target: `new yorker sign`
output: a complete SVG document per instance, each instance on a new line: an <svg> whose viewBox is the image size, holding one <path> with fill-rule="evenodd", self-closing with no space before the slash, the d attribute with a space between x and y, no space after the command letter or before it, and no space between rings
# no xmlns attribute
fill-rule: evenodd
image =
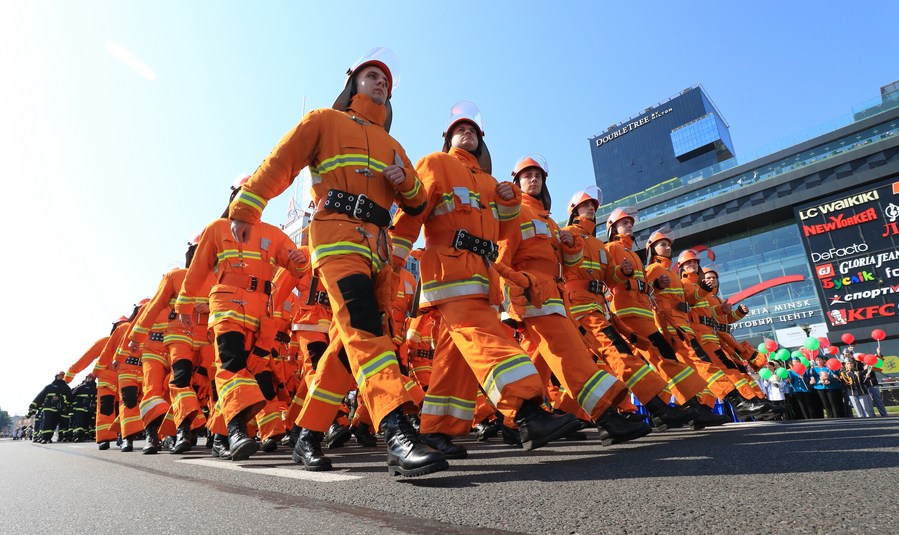
<svg viewBox="0 0 899 535"><path fill-rule="evenodd" d="M666 108L668 109L655 111L636 120L623 125L618 129L603 136L596 138L595 142L597 147L602 146L603 144L613 140L629 132L647 124L653 120L658 118L671 112L674 108Z"/></svg>
<svg viewBox="0 0 899 535"><path fill-rule="evenodd" d="M899 303L899 202L899 177L891 177L866 186L794 207L794 212L810 264L815 275L813 279L822 304L830 332L851 331L858 334L868 332L874 327L896 322Z"/></svg>

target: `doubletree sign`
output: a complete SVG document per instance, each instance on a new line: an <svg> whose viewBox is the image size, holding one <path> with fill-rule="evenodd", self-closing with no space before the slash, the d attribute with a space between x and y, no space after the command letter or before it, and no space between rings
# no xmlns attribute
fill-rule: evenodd
<svg viewBox="0 0 899 535"><path fill-rule="evenodd" d="M899 302L899 177L893 177L868 186L797 206L794 210L809 260L815 273L816 287L823 304L830 330L838 332L896 322Z"/></svg>

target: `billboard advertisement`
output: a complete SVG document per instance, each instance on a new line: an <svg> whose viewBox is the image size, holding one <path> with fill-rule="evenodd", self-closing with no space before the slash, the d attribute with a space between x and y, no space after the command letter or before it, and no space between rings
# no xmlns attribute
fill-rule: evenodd
<svg viewBox="0 0 899 535"><path fill-rule="evenodd" d="M829 330L836 333L849 331L864 332L899 321L899 219L899 176L897 176L794 207L794 213L813 272L816 288L820 296Z"/></svg>

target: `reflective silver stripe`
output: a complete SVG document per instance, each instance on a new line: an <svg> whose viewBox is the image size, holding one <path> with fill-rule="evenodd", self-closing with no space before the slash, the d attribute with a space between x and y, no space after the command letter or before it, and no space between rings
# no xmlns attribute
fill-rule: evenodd
<svg viewBox="0 0 899 535"><path fill-rule="evenodd" d="M323 326L316 324L306 324L292 323L292 330L295 331L321 332L328 332L329 330L328 326Z"/></svg>
<svg viewBox="0 0 899 535"><path fill-rule="evenodd" d="M485 379L485 390L494 405L498 404L501 398L501 393L505 386L519 380L532 375L537 375L537 370L526 355L516 355L504 360L493 367Z"/></svg>
<svg viewBox="0 0 899 535"><path fill-rule="evenodd" d="M617 379L613 376L599 369L586 383L577 397L579 405L583 408L588 415L592 415L594 408L616 383Z"/></svg>
<svg viewBox="0 0 899 535"><path fill-rule="evenodd" d="M449 396L436 396L426 395L422 407L422 414L426 414L436 416L451 416L462 420L471 421L474 417L475 401Z"/></svg>
<svg viewBox="0 0 899 535"><path fill-rule="evenodd" d="M489 295L489 280L482 276L476 275L472 279L459 281L440 283L442 282L430 281L423 285L421 300L422 304L435 302L441 300L456 297L479 295Z"/></svg>

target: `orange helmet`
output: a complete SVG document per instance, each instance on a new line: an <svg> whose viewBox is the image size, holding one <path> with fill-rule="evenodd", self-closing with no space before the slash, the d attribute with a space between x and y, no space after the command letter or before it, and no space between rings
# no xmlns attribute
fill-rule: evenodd
<svg viewBox="0 0 899 535"><path fill-rule="evenodd" d="M200 237L201 237L202 233L202 231L201 231L188 241L188 245L190 246L194 246L198 245Z"/></svg>
<svg viewBox="0 0 899 535"><path fill-rule="evenodd" d="M673 234L670 228L666 225L652 233L647 240L646 244L647 258L648 260L653 256L652 247L655 243L661 240L668 240L670 244L673 244L674 240Z"/></svg>
<svg viewBox="0 0 899 535"><path fill-rule="evenodd" d="M145 305L150 302L151 299L149 298L143 298L135 305L137 306L141 306Z"/></svg>
<svg viewBox="0 0 899 535"><path fill-rule="evenodd" d="M119 323L123 322L128 321L128 318L124 316L121 316L112 323Z"/></svg>
<svg viewBox="0 0 899 535"><path fill-rule="evenodd" d="M610 241L615 234L615 229L614 231L615 224L629 217L632 221L636 222L637 210L635 207L625 207L623 208L616 208L612 211L607 220L607 236Z"/></svg>
<svg viewBox="0 0 899 535"><path fill-rule="evenodd" d="M513 179L517 179L518 174L528 167L537 167L543 172L544 178L548 177L548 165L543 157L538 154L530 154L521 158L516 162L511 175Z"/></svg>
<svg viewBox="0 0 899 535"><path fill-rule="evenodd" d="M390 101L393 88L399 84L400 73L398 57L390 50L383 47L378 47L370 50L353 64L347 71L347 77L344 88L333 104L331 108L342 111L347 111L351 101L357 90L354 73L367 66L375 66L383 71L388 80L388 92L385 104L387 111L384 123L384 129L389 132L392 121L392 107Z"/></svg>
<svg viewBox="0 0 899 535"><path fill-rule="evenodd" d="M700 260L696 252L692 248L684 251L679 255L678 260L678 264L682 265L689 261L696 260L698 263Z"/></svg>
<svg viewBox="0 0 899 535"><path fill-rule="evenodd" d="M461 122L467 122L472 124L476 127L478 136L478 148L473 152L477 158L480 166L487 174L492 173L492 160L488 149L483 139L485 135L483 128L482 116L477 106L473 103L469 101L463 100L454 104L451 109L442 135L444 139L442 150L444 152L450 152L452 132L456 125Z"/></svg>
<svg viewBox="0 0 899 535"><path fill-rule="evenodd" d="M568 210L569 215L573 214L576 211L577 207L586 202L592 202L595 209L599 209L600 201L586 192L585 190L574 194L569 203Z"/></svg>
<svg viewBox="0 0 899 535"><path fill-rule="evenodd" d="M703 268L702 270L703 274L711 273L715 273L716 277L717 276L721 275L719 274L717 266L713 265L709 265L709 266Z"/></svg>

